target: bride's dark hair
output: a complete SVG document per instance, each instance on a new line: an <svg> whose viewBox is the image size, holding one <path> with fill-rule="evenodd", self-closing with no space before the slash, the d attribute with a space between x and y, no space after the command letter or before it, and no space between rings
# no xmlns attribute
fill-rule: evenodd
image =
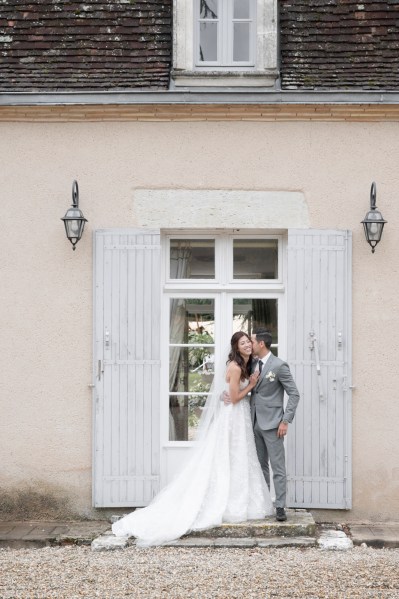
<svg viewBox="0 0 399 599"><path fill-rule="evenodd" d="M248 379L251 373L252 357L252 353L246 365L244 360L239 352L238 347L239 340L243 337L246 337L250 340L249 336L243 331L238 332L234 333L230 341L231 345L231 350L228 356L227 364L228 363L233 361L236 362L241 369L241 374L240 379L243 380Z"/></svg>

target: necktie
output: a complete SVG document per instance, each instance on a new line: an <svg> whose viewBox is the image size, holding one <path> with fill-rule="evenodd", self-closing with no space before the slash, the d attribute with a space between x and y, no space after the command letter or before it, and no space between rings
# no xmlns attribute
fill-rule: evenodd
<svg viewBox="0 0 399 599"><path fill-rule="evenodd" d="M258 362L259 374L261 374L263 366L263 363L260 359Z"/></svg>

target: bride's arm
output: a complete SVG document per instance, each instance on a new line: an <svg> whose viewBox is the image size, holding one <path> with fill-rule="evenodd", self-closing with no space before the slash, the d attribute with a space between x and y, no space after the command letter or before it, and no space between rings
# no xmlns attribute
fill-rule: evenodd
<svg viewBox="0 0 399 599"><path fill-rule="evenodd" d="M244 389L240 390L240 384L241 370L239 366L235 363L231 363L228 367L226 374L226 378L229 384L229 394L230 400L233 404L237 403L241 400L248 395L249 391L256 385L257 379L256 375L251 375L248 385Z"/></svg>

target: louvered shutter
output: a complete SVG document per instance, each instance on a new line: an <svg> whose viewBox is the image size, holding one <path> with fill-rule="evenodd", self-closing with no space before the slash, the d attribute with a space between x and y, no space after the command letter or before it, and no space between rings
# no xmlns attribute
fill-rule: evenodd
<svg viewBox="0 0 399 599"><path fill-rule="evenodd" d="M159 448L160 342L160 231L144 230L108 231L95 232L94 351L94 477L93 494L95 507L142 506L147 504L159 489Z"/></svg>
<svg viewBox="0 0 399 599"><path fill-rule="evenodd" d="M287 287L288 321L288 360L301 395L294 423L290 428L287 443L288 505L292 507L346 509L351 508L351 233L347 231L331 230L288 230L288 264Z"/></svg>

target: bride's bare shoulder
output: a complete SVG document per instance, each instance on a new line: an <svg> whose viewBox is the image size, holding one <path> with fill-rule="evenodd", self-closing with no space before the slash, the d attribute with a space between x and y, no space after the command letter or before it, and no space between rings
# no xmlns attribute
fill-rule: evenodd
<svg viewBox="0 0 399 599"><path fill-rule="evenodd" d="M238 364L234 361L232 361L227 365L226 376L227 381L232 374L233 376L238 374L241 375L241 369Z"/></svg>

